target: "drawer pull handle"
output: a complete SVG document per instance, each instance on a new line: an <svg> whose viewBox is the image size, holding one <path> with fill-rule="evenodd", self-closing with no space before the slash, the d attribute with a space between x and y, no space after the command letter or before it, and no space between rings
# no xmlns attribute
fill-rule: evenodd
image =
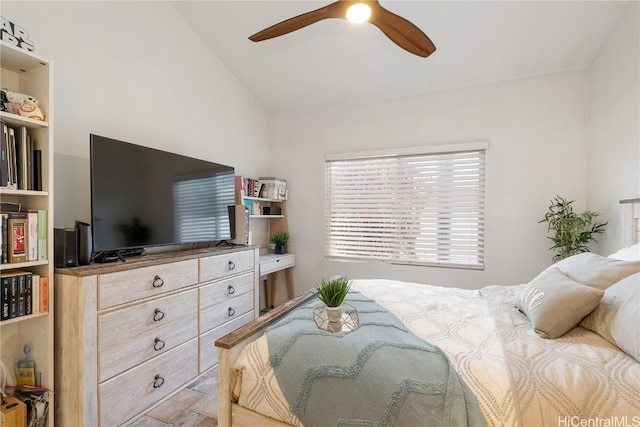
<svg viewBox="0 0 640 427"><path fill-rule="evenodd" d="M156 308L154 311L153 321L157 322L163 319L165 315L161 310Z"/></svg>
<svg viewBox="0 0 640 427"><path fill-rule="evenodd" d="M232 285L229 285L228 287L228 291L229 295L233 295L234 294L236 290L235 289Z"/></svg>
<svg viewBox="0 0 640 427"><path fill-rule="evenodd" d="M228 262L229 270L234 270L236 266L235 265L232 261L230 261Z"/></svg>
<svg viewBox="0 0 640 427"><path fill-rule="evenodd" d="M229 307L228 310L228 314L230 317L235 315L236 311L231 307Z"/></svg>
<svg viewBox="0 0 640 427"><path fill-rule="evenodd" d="M164 282L164 281L160 276L156 275L154 278L152 285L155 288L159 288L163 286Z"/></svg>
<svg viewBox="0 0 640 427"><path fill-rule="evenodd" d="M158 388L162 386L164 384L165 380L165 379L158 374L156 374L154 379L153 386L154 388Z"/></svg>
<svg viewBox="0 0 640 427"><path fill-rule="evenodd" d="M154 349L155 351L159 351L163 349L165 347L166 343L158 337L156 337L154 341Z"/></svg>

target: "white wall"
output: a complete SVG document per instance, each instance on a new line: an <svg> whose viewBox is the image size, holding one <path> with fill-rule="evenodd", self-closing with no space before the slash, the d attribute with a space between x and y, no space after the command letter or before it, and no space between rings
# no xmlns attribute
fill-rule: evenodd
<svg viewBox="0 0 640 427"><path fill-rule="evenodd" d="M18 2L2 0L2 16L25 28L35 43L35 52L53 62L54 73L55 227L73 226L74 219L90 221L89 150L89 134L93 133L233 166L239 174L258 175L264 171L267 160L267 117L263 110L171 6L165 2L93 2Z"/></svg>
<svg viewBox="0 0 640 427"><path fill-rule="evenodd" d="M340 273L352 278L378 277L403 279L424 283L475 288L489 284L514 284L528 281L551 261L545 225L536 223L545 215L550 199L557 194L578 199L583 207L586 202L586 149L585 145L586 71L573 71L551 75L351 106L281 115L271 119L272 173L289 180L290 198L287 205L292 250L299 255L295 270L296 291L300 292L313 286L321 278ZM437 144L488 139L490 143L486 164L486 267L484 271L328 261L323 257L324 183L324 154L330 153Z"/></svg>
<svg viewBox="0 0 640 427"><path fill-rule="evenodd" d="M640 197L639 183L632 180L639 170L638 127L638 3L634 1L589 71L575 71L379 102L269 117L167 2L19 2L2 0L1 15L26 28L35 42L36 52L54 62L56 194L56 227L70 226L74 219L89 220L88 136L91 132L227 164L246 176L273 175L288 179L291 196L288 206L292 248L298 254L295 275L297 292L308 289L324 277L340 272L352 277L389 277L419 282L475 288L488 284L525 283L550 262L545 226L537 223L556 194L577 199L577 209L601 209L608 217L617 215L619 198ZM323 254L324 186L323 155L329 153L446 143L487 139L491 145L487 155L486 240L486 269L482 271L325 261ZM614 221L604 240L605 253L615 246ZM590 118L587 136L587 110ZM590 101L587 107L587 84Z"/></svg>
<svg viewBox="0 0 640 427"><path fill-rule="evenodd" d="M602 217L609 221L606 233L600 239L600 245L593 245L603 254L612 253L621 246L621 220L619 200L640 197L640 2L631 2L590 67L588 77L589 84L588 175L588 209L602 212Z"/></svg>

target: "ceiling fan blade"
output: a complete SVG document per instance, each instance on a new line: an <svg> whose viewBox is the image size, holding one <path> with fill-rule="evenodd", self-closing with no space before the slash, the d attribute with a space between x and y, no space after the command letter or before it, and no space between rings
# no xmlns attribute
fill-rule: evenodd
<svg viewBox="0 0 640 427"><path fill-rule="evenodd" d="M349 2L339 1L335 2L323 7L294 17L281 22L267 28L249 37L249 39L255 42L261 41L280 36L302 28L324 19L333 18L344 18Z"/></svg>
<svg viewBox="0 0 640 427"><path fill-rule="evenodd" d="M377 27L392 41L402 48L414 54L425 58L435 51L436 47L426 34L415 25L409 21L391 12L383 7L377 2L371 4L372 8L372 13L369 22Z"/></svg>

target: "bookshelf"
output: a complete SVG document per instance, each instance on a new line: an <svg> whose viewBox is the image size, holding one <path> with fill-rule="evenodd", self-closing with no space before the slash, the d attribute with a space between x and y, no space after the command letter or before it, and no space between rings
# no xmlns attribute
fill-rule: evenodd
<svg viewBox="0 0 640 427"><path fill-rule="evenodd" d="M23 347L27 343L32 347L31 358L35 363L37 377L41 386L50 390L54 390L54 316L53 293L53 135L52 64L47 60L31 52L0 42L0 86L10 91L33 96L37 99L40 107L45 113L45 121L28 118L0 110L0 118L8 127L26 129L32 141L34 150L39 150L41 154L41 190L0 187L0 200L4 203L20 204L22 210L37 210L46 211L45 218L44 245L40 252L45 254L37 260L0 264L0 276L7 277L22 272L48 278L48 311L8 319L0 321L0 358L8 371L14 373L19 360L24 358ZM49 400L48 425L53 425L53 394L50 392Z"/></svg>
<svg viewBox="0 0 640 427"><path fill-rule="evenodd" d="M259 261L259 272L260 280L265 282L265 312L273 308L275 303L275 290L277 283L277 273L283 270L287 291L288 300L295 298L295 292L292 269L295 265L295 254L290 252L286 254L277 254L269 253L266 247L270 237L276 233L288 231L286 199L274 199L270 198L246 196L243 190L246 180L242 177L236 177L236 189L235 202L240 205L249 206L249 228L254 230L253 239L249 239L249 243L261 246ZM263 238L255 238L257 227L252 227L256 222L261 224L266 221L266 233ZM279 208L280 214L264 214L264 208Z"/></svg>

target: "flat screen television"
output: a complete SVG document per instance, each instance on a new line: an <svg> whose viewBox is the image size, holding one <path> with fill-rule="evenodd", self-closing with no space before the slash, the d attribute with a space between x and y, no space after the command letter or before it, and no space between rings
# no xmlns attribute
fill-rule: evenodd
<svg viewBox="0 0 640 427"><path fill-rule="evenodd" d="M90 134L90 157L92 246L94 253L128 254L139 253L142 249L155 246L224 241L231 238L228 206L234 205L234 167L227 166L100 136Z"/></svg>

